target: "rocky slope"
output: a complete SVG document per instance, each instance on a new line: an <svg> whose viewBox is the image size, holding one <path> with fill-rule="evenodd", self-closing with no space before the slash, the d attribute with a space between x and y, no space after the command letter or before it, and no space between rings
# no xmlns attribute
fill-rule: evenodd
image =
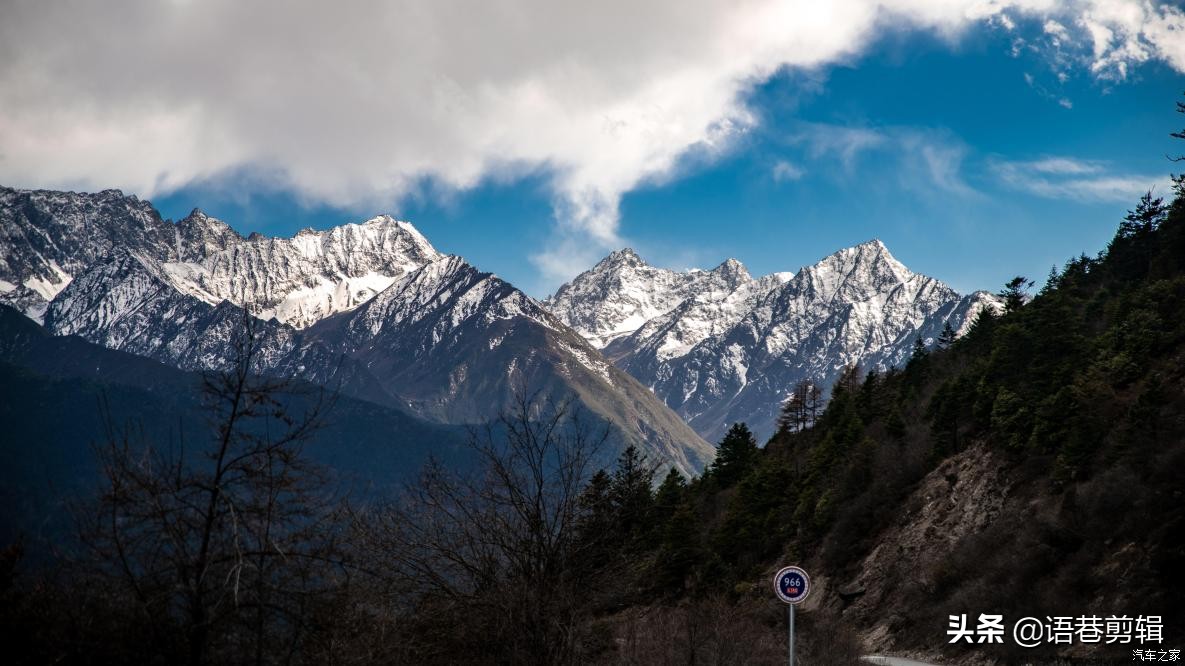
<svg viewBox="0 0 1185 666"><path fill-rule="evenodd" d="M847 364L884 369L905 361L917 337L932 345L947 322L962 333L981 307L997 307L997 298L982 291L963 297L939 281L910 271L896 260L880 241L874 240L836 253L795 273L777 273L754 280L734 259L711 271L673 272L648 266L630 250L618 251L556 292L546 303L556 315L598 345L614 363L646 385L708 440L718 439L732 422L745 421L761 438L772 434L780 406L796 382L805 379L827 388Z"/></svg>

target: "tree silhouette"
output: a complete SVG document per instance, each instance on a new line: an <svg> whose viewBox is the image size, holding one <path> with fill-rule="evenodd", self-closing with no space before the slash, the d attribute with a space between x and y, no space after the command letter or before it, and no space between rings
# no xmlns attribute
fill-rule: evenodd
<svg viewBox="0 0 1185 666"><path fill-rule="evenodd" d="M716 457L709 469L709 473L724 487L730 486L739 481L755 462L759 451L756 440L745 423L734 423L719 444L717 450Z"/></svg>
<svg viewBox="0 0 1185 666"><path fill-rule="evenodd" d="M143 441L134 427L120 428L108 418L106 443L97 447L106 483L98 503L79 517L90 565L143 613L150 627L174 626L184 633L180 641L157 635L159 644L182 645L188 664L265 662L271 655L292 653L300 647L315 597L327 589L341 562L333 530L322 528L330 513L322 471L304 457L302 447L317 430L330 403L323 390L304 389L286 380L257 377L250 372L259 350L254 318L246 314L234 340L235 355L226 371L206 373L201 386L204 407L209 415L211 439L170 448ZM292 417L290 408L303 401L303 413Z"/></svg>

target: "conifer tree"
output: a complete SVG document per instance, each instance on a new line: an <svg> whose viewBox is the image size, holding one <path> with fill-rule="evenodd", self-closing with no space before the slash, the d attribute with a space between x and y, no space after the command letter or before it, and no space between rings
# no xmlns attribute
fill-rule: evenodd
<svg viewBox="0 0 1185 666"><path fill-rule="evenodd" d="M708 471L726 488L739 481L752 466L757 459L758 451L756 440L745 423L734 423L728 432L718 445L716 457Z"/></svg>
<svg viewBox="0 0 1185 666"><path fill-rule="evenodd" d="M821 405L821 390L811 381L804 379L795 384L790 395L782 406L778 422L779 431L788 432L797 432L806 428L814 423L818 411Z"/></svg>
<svg viewBox="0 0 1185 666"><path fill-rule="evenodd" d="M1171 174L1171 178L1174 184L1175 193L1180 197L1185 197L1185 174ZM1185 129L1180 130L1182 131L1170 133L1171 137L1179 139L1185 139ZM1185 114L1185 103L1181 102L1176 102L1177 112ZM1185 161L1185 156L1170 157L1171 161L1176 162Z"/></svg>
<svg viewBox="0 0 1185 666"><path fill-rule="evenodd" d="M664 590L677 590L684 584L699 558L700 551L699 538L699 530L695 516L686 505L681 505L666 523L663 530L661 546L655 561L655 583L658 588Z"/></svg>
<svg viewBox="0 0 1185 666"><path fill-rule="evenodd" d="M650 465L643 453L631 444L619 457L609 488L609 496L615 512L618 530L626 541L632 541L645 536L649 529L653 502L652 486L655 468Z"/></svg>
<svg viewBox="0 0 1185 666"><path fill-rule="evenodd" d="M1006 283L1002 291L998 293L999 297L1004 300L1005 306L1005 313L1010 313L1019 310L1028 301L1028 289L1033 286L1033 282L1022 276L1017 276Z"/></svg>
<svg viewBox="0 0 1185 666"><path fill-rule="evenodd" d="M1153 198L1150 190L1142 196L1135 209L1127 213L1120 225L1118 235L1122 237L1141 237L1155 230L1167 215L1167 208L1164 204L1163 198Z"/></svg>
<svg viewBox="0 0 1185 666"><path fill-rule="evenodd" d="M942 331L938 339L938 344L941 348L946 349L953 345L957 337L955 332L948 319L945 323Z"/></svg>
<svg viewBox="0 0 1185 666"><path fill-rule="evenodd" d="M604 469L595 472L580 495L579 502L580 518L576 526L578 549L582 551L593 561L599 560L599 554L610 549L613 545L610 538L616 526L616 518L611 496L612 479Z"/></svg>
<svg viewBox="0 0 1185 666"><path fill-rule="evenodd" d="M921 337L920 336L915 339L910 358L910 364L915 363L920 361L927 356L927 351Z"/></svg>
<svg viewBox="0 0 1185 666"><path fill-rule="evenodd" d="M683 501L686 485L686 481L681 473L676 468L672 467L655 493L654 500L653 519L656 529L660 531L664 529L666 521L673 515Z"/></svg>

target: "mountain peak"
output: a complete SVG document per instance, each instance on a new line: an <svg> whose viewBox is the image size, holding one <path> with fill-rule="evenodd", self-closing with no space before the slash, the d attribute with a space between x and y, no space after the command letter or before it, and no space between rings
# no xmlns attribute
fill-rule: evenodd
<svg viewBox="0 0 1185 666"><path fill-rule="evenodd" d="M394 225L412 227L411 222L402 221L389 214L379 214L364 221L358 226L385 226Z"/></svg>
<svg viewBox="0 0 1185 666"><path fill-rule="evenodd" d="M213 254L224 250L233 244L242 240L242 236L224 222L208 215L199 208L194 208L187 216L176 223L174 244L172 256L176 261L189 261L200 262Z"/></svg>
<svg viewBox="0 0 1185 666"><path fill-rule="evenodd" d="M187 216L178 221L177 225L182 228L193 227L199 227L207 229L215 229L219 231L230 229L229 225L219 219L209 215L201 209L195 207Z"/></svg>
<svg viewBox="0 0 1185 666"><path fill-rule="evenodd" d="M630 247L626 247L621 249L614 251L604 258L599 264L609 266L623 265L630 266L647 266L646 262Z"/></svg>
<svg viewBox="0 0 1185 666"><path fill-rule="evenodd" d="M747 269L741 262L734 258L728 258L715 267L711 272L734 280L739 279L748 280L752 279Z"/></svg>
<svg viewBox="0 0 1185 666"><path fill-rule="evenodd" d="M880 239L875 238L840 250L801 270L806 273L816 275L835 272L846 277L850 277L857 274L873 274L883 276L894 281L902 282L907 280L914 274L907 267L895 258Z"/></svg>
<svg viewBox="0 0 1185 666"><path fill-rule="evenodd" d="M849 247L841 249L833 253L829 256L856 255L860 255L869 257L874 256L885 255L892 256L887 247L879 238L874 238Z"/></svg>

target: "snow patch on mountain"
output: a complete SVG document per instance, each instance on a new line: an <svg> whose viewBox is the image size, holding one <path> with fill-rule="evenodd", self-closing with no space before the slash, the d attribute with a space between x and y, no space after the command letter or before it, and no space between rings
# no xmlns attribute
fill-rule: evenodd
<svg viewBox="0 0 1185 666"><path fill-rule="evenodd" d="M608 363L604 361L602 357L593 350L579 348L559 340L557 344L561 349L586 368L596 374L609 384L613 385Z"/></svg>
<svg viewBox="0 0 1185 666"><path fill-rule="evenodd" d="M46 279L34 276L24 281L24 286L34 291L47 301L51 300L71 282L72 276L61 268L55 261L49 259L46 263L48 269L52 272L52 277Z"/></svg>

